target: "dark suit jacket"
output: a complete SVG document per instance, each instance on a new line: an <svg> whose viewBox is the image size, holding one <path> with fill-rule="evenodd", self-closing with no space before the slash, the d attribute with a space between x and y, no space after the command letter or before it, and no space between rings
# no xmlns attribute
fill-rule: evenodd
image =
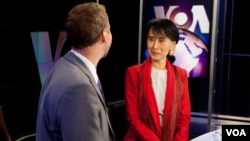
<svg viewBox="0 0 250 141"><path fill-rule="evenodd" d="M36 132L36 141L107 141L114 140L114 136L108 117L105 103L99 88L94 79L91 73L83 61L79 59L76 55L69 51L65 56L60 58L53 67L48 75L46 80L41 91L39 103Z"/></svg>

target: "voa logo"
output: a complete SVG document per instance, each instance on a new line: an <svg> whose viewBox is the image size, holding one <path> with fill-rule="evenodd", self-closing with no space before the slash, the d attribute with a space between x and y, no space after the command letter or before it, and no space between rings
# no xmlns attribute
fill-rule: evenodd
<svg viewBox="0 0 250 141"><path fill-rule="evenodd" d="M174 64L186 70L189 77L205 77L207 74L207 59L208 49L207 45L209 45L204 41L208 41L208 37L210 24L204 5L194 5L190 8L183 7L177 6L170 6L165 12L164 6L154 6L154 10L156 18L165 18L169 19L175 23L179 29L180 36L179 41L175 49L175 54L176 59ZM198 32L201 32L196 34L195 31Z"/></svg>
<svg viewBox="0 0 250 141"><path fill-rule="evenodd" d="M239 129L241 130L237 129L226 129L227 136L246 136L246 133L244 129Z"/></svg>
<svg viewBox="0 0 250 141"><path fill-rule="evenodd" d="M210 23L204 5L193 5L190 11L185 11L179 6L169 6L168 10L165 12L164 10L164 6L154 6L154 10L156 18L167 18L171 20L176 23L176 25L180 28L184 28L189 30L190 31L194 32L196 27L199 27L202 34L208 34L209 32ZM166 15L164 14L166 13Z"/></svg>

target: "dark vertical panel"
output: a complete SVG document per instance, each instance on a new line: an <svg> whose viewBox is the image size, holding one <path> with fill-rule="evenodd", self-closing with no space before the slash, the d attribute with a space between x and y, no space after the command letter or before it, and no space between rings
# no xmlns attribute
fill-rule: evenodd
<svg viewBox="0 0 250 141"><path fill-rule="evenodd" d="M217 64L215 87L216 85L216 91L214 99L214 110L216 114L228 115L233 116L249 117L250 112L250 86L250 78L248 66L250 63L250 50L248 46L248 38L247 34L250 30L245 25L248 14L247 10L241 6L248 4L244 1L240 1L234 0L232 1L223 1L224 6L220 9L219 28L218 26L219 32L218 41L219 45L217 49Z"/></svg>
<svg viewBox="0 0 250 141"><path fill-rule="evenodd" d="M106 6L109 17L110 18L111 30L113 36L113 40L111 48L109 53L107 57L102 59L98 65L98 73L102 82L103 87L105 94L107 98L107 102L112 101L119 100L123 99L123 90L124 76L125 70L128 66L133 65L137 63L138 48L139 14L139 0L128 0L124 1L112 0L101 0L98 2Z"/></svg>
<svg viewBox="0 0 250 141"><path fill-rule="evenodd" d="M249 39L249 34L250 30L247 24L247 19L249 16L249 10L246 6L246 8L242 7L248 3L246 1L238 0L234 0L234 9L233 18L232 37L232 53L243 54L245 54L250 55L250 48L248 43Z"/></svg>
<svg viewBox="0 0 250 141"><path fill-rule="evenodd" d="M229 112L226 114L232 115L245 117L249 117L250 99L250 72L250 68L248 67L243 67L242 69L242 65L249 65L250 63L250 54L248 57L240 56L232 56L230 70L231 68L230 75L229 73L230 77L229 83L230 82L228 87L229 93L228 98L229 96L229 107L228 105Z"/></svg>
<svg viewBox="0 0 250 141"><path fill-rule="evenodd" d="M3 105L4 114L6 121L7 127L12 137L18 136L19 134L33 131L35 127L36 114L38 98L41 85L40 84L40 80L33 49L29 32L21 29L10 26L0 27L0 41L1 51L2 55L0 55L1 64L0 83L0 95L4 95L5 99Z"/></svg>

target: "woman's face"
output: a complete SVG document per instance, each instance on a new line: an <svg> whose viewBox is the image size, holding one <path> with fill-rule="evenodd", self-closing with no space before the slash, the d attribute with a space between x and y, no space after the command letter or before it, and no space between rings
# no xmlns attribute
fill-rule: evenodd
<svg viewBox="0 0 250 141"><path fill-rule="evenodd" d="M165 60L167 55L168 54L170 50L174 51L175 43L176 45L175 41L170 40L170 39L163 35L157 34L159 35L155 35L153 31L150 28L147 39L147 44L148 52L150 56L153 61L158 61Z"/></svg>

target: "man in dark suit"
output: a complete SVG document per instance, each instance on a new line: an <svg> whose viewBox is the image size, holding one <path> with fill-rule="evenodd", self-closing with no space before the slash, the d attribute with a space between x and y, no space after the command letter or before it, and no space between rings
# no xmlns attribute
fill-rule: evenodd
<svg viewBox="0 0 250 141"><path fill-rule="evenodd" d="M38 110L36 133L36 141L111 141L115 139L111 125L107 114L105 100L102 91L98 86L99 81L96 70L99 61L108 54L112 41L112 35L110 29L109 19L104 6L97 3L91 2L77 5L71 9L67 17L65 27L67 34L67 39L72 47L73 48L58 60L49 73L41 91Z"/></svg>

